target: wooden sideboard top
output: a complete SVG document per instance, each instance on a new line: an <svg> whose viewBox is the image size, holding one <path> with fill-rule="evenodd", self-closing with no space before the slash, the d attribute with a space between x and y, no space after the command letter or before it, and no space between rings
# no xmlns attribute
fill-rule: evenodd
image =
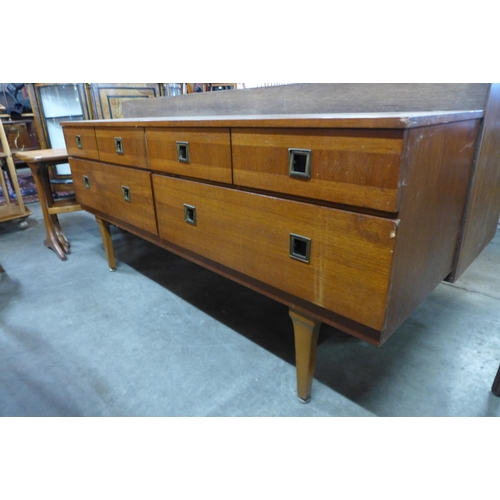
<svg viewBox="0 0 500 500"><path fill-rule="evenodd" d="M266 127L307 128L380 128L405 129L482 118L484 114L483 110L464 110L458 111L402 112L305 114L297 115L235 115L213 116L167 117L132 118L115 120L92 120L63 122L62 125L66 127L93 127L97 125L101 127L156 127Z"/></svg>
<svg viewBox="0 0 500 500"><path fill-rule="evenodd" d="M28 163L35 163L55 161L65 160L68 156L66 148L58 148L56 149L48 149L28 151L22 151L16 152L16 156L21 160Z"/></svg>

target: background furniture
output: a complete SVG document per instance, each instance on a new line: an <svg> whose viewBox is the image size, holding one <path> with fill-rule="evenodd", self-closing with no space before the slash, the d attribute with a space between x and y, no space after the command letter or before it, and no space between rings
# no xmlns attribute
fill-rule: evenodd
<svg viewBox="0 0 500 500"><path fill-rule="evenodd" d="M80 204L76 202L74 197L67 199L54 200L49 177L49 166L67 163L69 159L65 148L55 149L41 150L22 152L18 152L17 156L29 166L34 178L38 193L47 233L47 236L44 242L45 246L53 250L61 260L67 260L66 254L70 254L70 243L62 231L58 218L59 214L81 210Z"/></svg>
<svg viewBox="0 0 500 500"><path fill-rule="evenodd" d="M27 83L27 90L31 101L40 143L38 149L56 149L65 147L64 139L60 122L70 120L82 120L106 118L122 118L121 106L123 102L130 99L138 99L162 96L162 84L156 83L89 83ZM60 163L49 167L49 173L52 190L60 192L72 191L71 171L68 163Z"/></svg>
<svg viewBox="0 0 500 500"><path fill-rule="evenodd" d="M137 118L122 122L106 120L63 124L77 196L83 208L94 214L100 226L110 268L115 267L109 226L110 222L289 306L295 334L299 399L309 400L319 326L322 321L377 345L383 344L431 291L444 279L455 280L489 241L493 222L495 231L500 211L499 137L500 85L478 85L466 86L410 87L372 87L371 104L350 87L342 94L333 88L300 86L293 88L227 93L228 99L236 104L229 116L219 116L224 97L211 97L221 93L199 94L195 101L186 96L154 104L161 119ZM316 111L326 105L371 107L392 102L396 106L421 107L422 111L361 112L325 114ZM443 94L436 111L424 111L436 98L436 90ZM316 114L296 114L305 105ZM285 107L294 116L274 115ZM142 113L152 114L149 102ZM271 116L259 114L265 108Z"/></svg>

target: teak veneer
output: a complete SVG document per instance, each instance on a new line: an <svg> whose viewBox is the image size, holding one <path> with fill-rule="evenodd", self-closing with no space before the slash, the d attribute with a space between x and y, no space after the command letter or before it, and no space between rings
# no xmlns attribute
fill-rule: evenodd
<svg viewBox="0 0 500 500"><path fill-rule="evenodd" d="M115 265L109 224L114 224L289 306L296 339L298 396L303 402L310 398L317 338L321 321L375 344L382 345L442 280L456 278L475 257L459 254L475 238L474 252L488 243L493 219L500 211L498 163L492 149L499 143L498 122L488 109L433 111L299 115L174 116L167 118L138 118L62 123L77 197L82 207L97 216L110 269ZM472 220L481 220L486 211L488 216L478 237L464 232ZM478 184L484 192L489 181L488 204L481 211L474 188ZM494 113L498 113L498 87L491 87Z"/></svg>

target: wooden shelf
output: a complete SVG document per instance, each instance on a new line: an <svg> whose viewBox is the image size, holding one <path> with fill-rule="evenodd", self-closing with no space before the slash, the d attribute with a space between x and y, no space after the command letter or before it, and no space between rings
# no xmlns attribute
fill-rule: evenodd
<svg viewBox="0 0 500 500"><path fill-rule="evenodd" d="M0 222L4 222L30 216L32 215L32 211L25 207L23 211L18 205L0 205Z"/></svg>

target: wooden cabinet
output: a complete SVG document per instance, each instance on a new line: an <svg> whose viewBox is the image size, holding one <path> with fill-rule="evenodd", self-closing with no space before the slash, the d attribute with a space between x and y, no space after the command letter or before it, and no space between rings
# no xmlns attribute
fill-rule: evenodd
<svg viewBox="0 0 500 500"><path fill-rule="evenodd" d="M287 305L293 320L296 342L298 393L302 400L309 398L319 322L324 322L377 345L382 345L441 281L452 276L460 259L460 251L476 178L481 133L494 133L484 125L484 112L474 108L470 111L294 115L261 116L145 118L63 123L78 200L99 222L110 267L114 267L109 222L116 225ZM500 201L491 198L485 217L494 211L498 220ZM499 177L493 169L488 174L494 188ZM76 137L81 137L82 147L78 147ZM489 139L498 144L499 137Z"/></svg>
<svg viewBox="0 0 500 500"><path fill-rule="evenodd" d="M36 130L33 115L31 114L24 114L21 119L12 120L8 115L2 115L0 116L10 148L12 154L18 151L26 151L40 149L40 144ZM0 151L3 152L3 148L0 144Z"/></svg>

